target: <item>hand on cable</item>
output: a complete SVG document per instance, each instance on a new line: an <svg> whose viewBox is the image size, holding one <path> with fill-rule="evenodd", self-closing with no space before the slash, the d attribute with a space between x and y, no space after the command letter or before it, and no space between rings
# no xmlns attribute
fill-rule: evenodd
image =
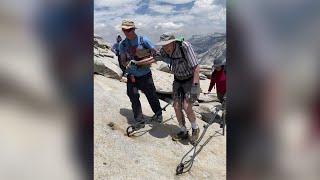
<svg viewBox="0 0 320 180"><path fill-rule="evenodd" d="M157 61L163 61L162 57L160 53L157 53L153 55L153 59Z"/></svg>
<svg viewBox="0 0 320 180"><path fill-rule="evenodd" d="M135 60L132 60L130 61L131 65L135 65L135 66L139 65L139 62Z"/></svg>
<svg viewBox="0 0 320 180"><path fill-rule="evenodd" d="M126 68L128 68L133 65L136 66L140 63L139 62L135 60L131 60L127 63Z"/></svg>
<svg viewBox="0 0 320 180"><path fill-rule="evenodd" d="M190 95L190 100L193 104L198 98L199 92L199 85L200 84L196 83L192 85Z"/></svg>

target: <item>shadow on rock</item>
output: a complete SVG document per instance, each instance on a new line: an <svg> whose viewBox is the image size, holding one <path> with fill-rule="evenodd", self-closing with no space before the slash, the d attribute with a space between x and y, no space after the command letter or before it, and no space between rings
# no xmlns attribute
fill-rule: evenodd
<svg viewBox="0 0 320 180"><path fill-rule="evenodd" d="M214 116L214 114L212 113L207 112L204 112L200 113L202 116L202 120L206 122L206 123L210 123L209 122ZM218 123L218 124L220 123L222 119L221 119L220 115L216 115L213 121L213 123Z"/></svg>
<svg viewBox="0 0 320 180"><path fill-rule="evenodd" d="M157 138L165 138L169 136L171 137L168 139L172 140L172 139L176 134L180 132L180 127L176 125L168 124L156 124L152 127L153 128L149 130L149 134ZM189 140L188 139L179 141L178 142L184 145L189 145Z"/></svg>
<svg viewBox="0 0 320 180"><path fill-rule="evenodd" d="M125 117L127 118L128 125L129 124L133 124L137 122L135 121L133 113L131 109L121 108L120 110L120 114Z"/></svg>
<svg viewBox="0 0 320 180"><path fill-rule="evenodd" d="M121 108L120 110L120 114L125 117L127 118L127 123L130 125L137 123L134 118L134 117L133 113L131 109ZM152 124L154 123L150 121L152 117L153 116L149 116L143 115L144 121L146 121L146 124Z"/></svg>
<svg viewBox="0 0 320 180"><path fill-rule="evenodd" d="M155 124L149 132L149 134L155 137L160 138L165 138L172 134L177 133L175 132L179 132L180 128L176 125L168 124Z"/></svg>

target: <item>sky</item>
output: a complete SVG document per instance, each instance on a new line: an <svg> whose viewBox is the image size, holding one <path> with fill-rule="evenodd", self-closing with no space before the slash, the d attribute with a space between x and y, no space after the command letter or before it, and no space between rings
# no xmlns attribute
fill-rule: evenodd
<svg viewBox="0 0 320 180"><path fill-rule="evenodd" d="M105 41L110 43L115 42L116 35L120 34L124 39L124 35L121 30L120 26L123 19L130 19L134 21L137 28L136 34L146 36L154 43L158 42L161 34L165 32L171 32L178 37L182 36L188 39L193 35L195 35L226 31L226 0L94 0L94 29L95 33L103 37Z"/></svg>

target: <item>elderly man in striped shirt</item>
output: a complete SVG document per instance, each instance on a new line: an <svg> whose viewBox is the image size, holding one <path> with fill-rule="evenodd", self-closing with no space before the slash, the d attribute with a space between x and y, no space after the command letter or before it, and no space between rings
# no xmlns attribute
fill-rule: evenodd
<svg viewBox="0 0 320 180"><path fill-rule="evenodd" d="M160 50L160 54L158 53L152 57L138 62L134 61L130 62L140 65L143 65L152 63L158 61L163 61L170 60L171 71L174 73L173 91L174 107L177 119L179 123L181 130L178 134L173 137L173 141L178 141L189 138L188 132L184 123L182 119L183 115L181 113L178 96L178 89L181 88L185 94L184 105L183 109L186 113L192 127L192 134L190 138L191 143L193 143L197 140L199 136L200 130L196 122L196 117L194 112L192 108L193 104L197 99L200 93L199 86L199 68L197 59L191 44L187 42L182 42L178 39L171 33L165 33L160 36L160 41L154 45L163 46Z"/></svg>
<svg viewBox="0 0 320 180"><path fill-rule="evenodd" d="M198 139L200 131L199 127L197 126L195 113L192 108L193 102L195 102L199 95L199 68L197 59L191 44L185 41L179 42L172 33L165 33L161 35L160 40L156 45L163 46L160 50L160 56L170 60L171 71L174 73L173 91L174 107L177 119L179 123L181 130L172 140L180 140L188 138L188 132L185 125L182 121L182 115L180 109L177 89L182 88L185 94L184 105L183 109L186 113L192 127L192 134L190 138L191 143L193 143Z"/></svg>

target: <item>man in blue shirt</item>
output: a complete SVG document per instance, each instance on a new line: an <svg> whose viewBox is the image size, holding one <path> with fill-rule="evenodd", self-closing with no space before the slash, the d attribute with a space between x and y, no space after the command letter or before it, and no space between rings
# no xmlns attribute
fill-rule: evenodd
<svg viewBox="0 0 320 180"><path fill-rule="evenodd" d="M151 107L154 113L157 114L157 120L160 124L162 121L162 111L159 100L157 95L152 76L150 66L151 62L143 65L137 65L139 61L150 57L151 55L156 53L157 51L154 46L151 42L147 37L139 36L135 33L136 26L132 20L124 19L121 26L123 32L126 37L119 45L120 55L122 63L127 69L128 77L127 84L127 94L131 102L135 120L138 121L142 121L143 117L142 110L139 98L140 96L138 90L143 91L146 96ZM144 127L143 123L140 128Z"/></svg>

